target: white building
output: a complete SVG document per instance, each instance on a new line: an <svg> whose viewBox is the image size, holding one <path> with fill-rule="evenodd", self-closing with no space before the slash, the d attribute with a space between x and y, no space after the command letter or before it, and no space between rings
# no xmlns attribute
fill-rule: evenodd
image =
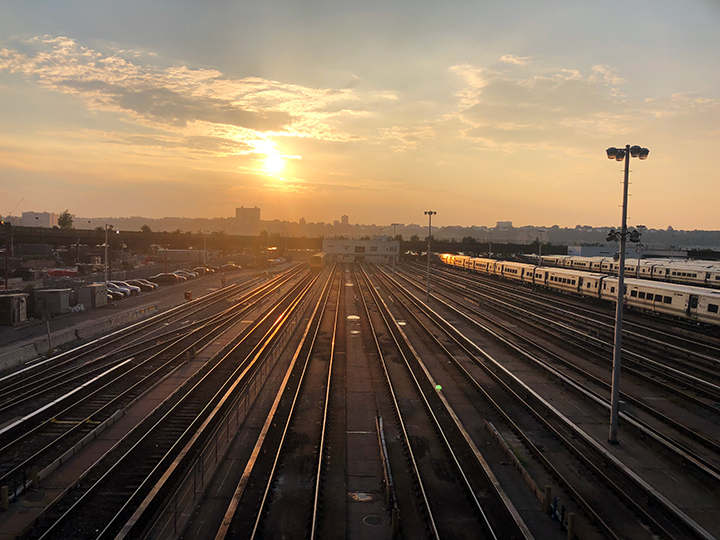
<svg viewBox="0 0 720 540"><path fill-rule="evenodd" d="M23 212L20 225L27 227L40 227L51 228L58 225L58 215L54 213L44 212Z"/></svg>
<svg viewBox="0 0 720 540"><path fill-rule="evenodd" d="M388 238L377 238L368 240L323 238L323 251L326 255L326 262L360 262L383 263L397 263L399 255L399 242Z"/></svg>

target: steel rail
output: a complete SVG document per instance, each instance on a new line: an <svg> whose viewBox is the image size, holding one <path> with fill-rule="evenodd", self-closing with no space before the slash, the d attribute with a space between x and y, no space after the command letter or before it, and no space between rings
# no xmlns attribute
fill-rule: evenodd
<svg viewBox="0 0 720 540"><path fill-rule="evenodd" d="M181 324L177 327L158 334L158 330L164 329L175 322L156 321L147 328L139 329L136 333L147 330L147 334L143 334L129 340L129 342L80 365L73 365L74 362L84 357L85 353L80 353L75 357L71 357L61 362L45 364L43 369L13 382L8 381L0 391L0 403L3 408L7 408L8 395L12 396L27 388L36 388L43 383L55 381L59 376L64 378L81 369L114 355L128 354L139 347L145 347L149 343L166 338L184 330L195 323ZM209 309L216 304L222 303L230 296L250 289L253 285L244 287L233 284L224 289L226 296L218 295L210 299L206 304L194 305L192 310L175 313L178 321ZM252 280L242 284L246 285L259 280ZM162 327L158 328L153 327L163 322ZM98 349L87 353L97 352ZM199 300L206 297L200 297Z"/></svg>
<svg viewBox="0 0 720 540"><path fill-rule="evenodd" d="M363 274L368 283L368 287L398 347L426 408L436 427L462 479L470 498L480 517L486 531L493 539L498 537L495 530L497 525L493 525L479 501L468 476L461 464L458 457L428 399L400 343L404 343L419 366L426 380L435 388L436 383L426 366L410 343L408 339L387 305L374 287L367 273L362 269ZM532 535L512 503L500 485L486 461L460 422L459 418L441 392L434 394L441 401L442 409L452 418L452 423L471 452L484 476L489 489L495 496L496 500L504 511L509 522L503 525L512 527L513 537L532 538ZM400 336L399 341L396 333Z"/></svg>
<svg viewBox="0 0 720 540"><path fill-rule="evenodd" d="M607 536L618 540L622 538L586 499L579 491L538 447L521 427L510 416L505 409L463 365L455 356L419 318L417 314L407 307L394 293L390 292L399 304L403 305L410 316L446 355L448 359L470 383L474 388L491 406L521 440L524 444L549 472L570 494L596 525L600 527ZM466 355L471 361L475 362L475 355L450 334L445 333ZM419 307L413 303L416 308Z"/></svg>
<svg viewBox="0 0 720 540"><path fill-rule="evenodd" d="M486 322L498 327L513 337L534 348L594 383L608 390L611 386L603 379L567 360L557 353L523 335L504 324L494 320L490 320L485 314L464 302L443 293L435 293L455 303ZM622 392L620 397L686 436L692 439L719 455L720 455L720 443L690 428L632 395ZM664 434L630 413L626 413L649 429L656 432L658 436L682 449L689 454L693 451L678 441ZM680 393L673 387L659 381L651 379L653 383L668 391L679 394L686 398L692 397ZM720 469L704 458L696 455L695 458L706 467L720 474ZM419 290L422 290L422 284L398 272L398 275ZM601 395L590 389L586 389L600 399L604 399ZM712 410L718 409L701 401L700 404L706 405Z"/></svg>
<svg viewBox="0 0 720 540"><path fill-rule="evenodd" d="M342 300L343 282L342 275L340 275L338 281L337 303L335 311L330 348L330 355L326 383L320 439L317 457L316 472L314 487L314 496L312 512L312 520L310 532L310 539L315 540L317 533L317 529L319 509L319 499L323 460L325 451L325 443L328 420L328 412L332 387L333 364L335 356L339 314L342 308Z"/></svg>
<svg viewBox="0 0 720 540"><path fill-rule="evenodd" d="M267 355L272 353L272 348L279 337L280 332L287 328L296 310L308 297L319 276L309 279L300 293L280 315L265 335L241 363L246 366L231 385L223 387L216 395L223 395L196 431L192 432L192 425L186 429L186 433L192 433L191 437L165 470L159 480L148 490L144 486L150 482L145 482L137 488L136 493L130 499L142 497L142 492L148 493L114 538L118 540L150 535L154 517L167 499L168 492L173 491L173 486L178 485L191 460L198 459L198 455L211 435L202 438L204 434L213 433L229 413L233 403L237 402L260 372L261 364L267 361ZM116 527L111 522L99 536L101 537ZM120 521L125 507L116 514L114 521ZM164 458L154 469L161 470L163 461L169 461ZM172 447L165 456L174 454ZM129 501L125 506L132 506ZM214 396L210 403L215 401Z"/></svg>
<svg viewBox="0 0 720 540"><path fill-rule="evenodd" d="M232 523L248 483L259 458L270 429L275 420L281 401L289 387L291 377L299 358L306 346L309 346L305 361L306 365L314 343L318 333L321 321L321 317L327 302L332 275L331 273L323 286L319 297L291 360L279 389L267 415L263 426L231 499L222 521L215 536L215 540L223 540L230 534ZM286 428L282 435L283 438L287 430ZM275 460L273 467L278 466ZM292 401L293 407L296 398ZM301 374L305 371L304 367ZM312 337L308 338L312 333Z"/></svg>
<svg viewBox="0 0 720 540"><path fill-rule="evenodd" d="M82 513L81 508L92 503L103 505L103 514L112 513L112 521L104 520L102 534L108 534L108 528L111 524L116 527L122 514L127 512L131 499L124 495L120 502L120 510L108 509L112 502L109 497L96 497L95 494L113 481L113 475L121 477L125 474L141 474L131 492L133 503L139 498L138 485L146 486L163 471L160 462L167 462L171 457L170 452L174 452L192 436L226 389L230 387L240 374L247 375L249 367L248 361L261 347L264 341L284 319L276 313L282 314L286 308L285 304L293 302L299 292L305 288L310 279L306 278L285 295L282 300L271 307L232 343L228 350L208 369L178 389L166 402L172 403L170 407L159 412L159 419L152 415L147 419L150 425L139 424L126 438L120 441L86 472L76 485L83 485L91 474L101 474L85 488L79 496L74 495L69 507L60 510L61 514L41 533L40 538L48 538L63 534L60 529L68 525L73 516L87 520L91 516L97 521L100 515ZM160 439L171 448L165 451L158 457L149 456L152 462L140 467L137 459L130 467L126 462L138 453L142 453L158 446L154 442L163 428L169 430L170 439ZM257 333L263 334L240 363L233 362L233 357L242 345ZM61 495L45 512L45 520L52 519L52 513L57 513L53 508L65 498ZM125 439L138 437L127 450L121 450ZM202 394L210 390L212 398L203 398ZM121 451L121 457L112 457L115 449ZM124 482L120 489L126 493L129 486ZM152 468L145 474L139 469L147 469L148 464ZM109 464L103 466L103 460L111 460Z"/></svg>
<svg viewBox="0 0 720 540"><path fill-rule="evenodd" d="M17 436L0 448L0 455L6 455L10 449L43 430L53 433L53 428L61 423L63 417L71 416L69 427L58 435L53 435L50 441L42 440L39 449L21 453L19 461L3 461L3 468L9 465L10 469L3 472L0 476L0 485L12 485L13 489L10 495L14 499L29 485L25 471L34 466L49 453L59 454L63 451L61 445L65 439L82 434L87 429L109 417L115 410L116 405L123 409L123 402L129 396L134 401L151 388L153 381L160 380L162 374L184 360L184 355L189 351L198 352L216 336L256 307L255 303L237 311L238 305L226 311L236 311L223 321L212 321L199 328L141 362L130 365L128 360L115 365L127 366L131 369L116 375L114 367L103 372L114 377L78 400ZM8 429L16 429L24 422L28 422L35 416L46 415L48 407L43 407L34 413L23 418L1 430L4 434ZM96 404L96 395L113 387L117 383L124 384L131 383L129 387L122 388L119 393L106 395L100 404ZM72 398L77 391L88 386L84 384L53 402L53 406L66 399ZM191 341L179 351L166 359L161 358L163 354L168 352L185 341ZM259 301L271 294L276 288L263 288ZM92 411L81 412L85 403L91 404ZM129 377L136 371L140 377L133 382ZM11 482L18 475L22 476L22 482ZM160 359L161 364L153 367L152 361ZM250 293L246 298L251 299L256 294ZM150 365L150 373L143 374L147 369ZM148 380L152 384L144 389ZM199 335L202 330L208 330L205 334ZM200 337L192 337L197 333ZM98 376L93 381L100 380Z"/></svg>
<svg viewBox="0 0 720 540"><path fill-rule="evenodd" d="M689 384L696 385L703 388L696 388L694 390L714 399L720 399L720 386L697 376L680 370L660 361L652 359L623 347L624 360L634 359L645 368L668 373L676 377L681 378ZM485 293L475 292L478 296L489 300L493 303L526 315L542 322L548 326L553 327L564 333L572 335L606 349L613 345L609 342L577 329L564 323L545 317L522 307L491 296Z"/></svg>
<svg viewBox="0 0 720 540"><path fill-rule="evenodd" d="M359 293L370 329L377 354L379 359L390 396L393 404L395 415L399 425L404 445L408 454L408 458L410 462L412 473L419 490L425 516L428 521L428 525L433 537L439 540L440 536L427 493L417 462L407 429L405 420L402 413L394 387L392 383L385 359L368 307L360 282L357 278L357 274L355 273L355 282L358 286ZM365 282L368 289L368 293L372 296L369 285ZM378 306L378 312L384 319L384 315L380 312Z"/></svg>
<svg viewBox="0 0 720 540"><path fill-rule="evenodd" d="M285 421L278 445L275 450L270 472L267 478L261 499L257 509L256 515L250 535L251 540L261 534L260 529L265 511L270 499L270 493L278 471L289 432L292 425L301 395L305 388L304 384L316 345L322 323L322 319L327 307L330 291L330 285L336 276L336 264L331 271L326 286L327 293L323 292L318 302L322 307L318 312L318 323L315 328L302 367L298 381ZM338 305L335 310L339 309L339 296ZM313 507L313 519L315 509Z"/></svg>
<svg viewBox="0 0 720 540"><path fill-rule="evenodd" d="M461 342L492 364L495 368L522 390L525 395L530 397L575 434L578 439L584 442L617 470L621 473L669 514L690 533L699 538L712 539L712 535L665 496L653 487L592 437L492 356L457 329L456 327L425 303L410 294L425 313L437 324L452 334ZM504 343L524 357L533 360L533 356L496 333L491 329L467 316L467 315L433 295L435 299L489 335ZM621 495L642 514L648 513L632 498L620 489L616 492ZM490 374L494 372L477 359L476 363ZM580 451L577 456L582 456L585 461L595 468L600 476L602 471L589 462ZM538 418L543 418L543 415L535 411ZM527 410L534 411L529 405ZM392 277L387 278L393 281Z"/></svg>
<svg viewBox="0 0 720 540"><path fill-rule="evenodd" d="M31 378L28 382L21 385L15 385L17 390L31 389L0 406L0 413L10 410L28 401L36 402L42 397L50 395L54 391L69 386L107 368L108 365L118 361L117 357L123 358L135 351L135 355L152 353L155 349L160 350L186 336L185 332L199 328L211 323L220 321L217 317L227 315L238 305L233 306L220 312L184 325L159 335L137 338L135 343L102 355L94 359L64 370L55 371L52 366L43 372L46 376L40 379ZM245 302L274 284L283 283L293 277L289 276L265 283L238 299L238 303ZM180 318L185 318L193 313L206 310L210 306L203 306L189 313L182 313ZM227 297L223 297L217 300L213 304L227 301ZM233 290L229 296L235 296L239 291ZM76 358L65 362L73 362ZM247 288L241 291L246 292Z"/></svg>
<svg viewBox="0 0 720 540"><path fill-rule="evenodd" d="M592 324L603 327L611 333L614 326L614 322L604 322L576 312L581 311L590 313L594 316L613 320L613 316L584 307L563 301L559 299L548 298L546 293L542 300L525 297L509 284L499 283L491 278L491 274L472 273L482 279L469 278L457 272L453 272L441 267L436 267L444 274L472 283L475 287L502 291L506 294L521 301L534 304L540 307L549 307L554 310L564 313L570 317L577 319L583 319ZM720 363L720 347L707 344L699 344L703 347L717 354L716 356L709 356L701 352L688 349L666 341L623 328L623 335L640 340L656 344L661 347L674 350L688 356L694 356L714 364ZM664 331L632 321L626 321L627 325L636 327L643 331L661 334ZM697 342L680 335L672 335L673 339L691 344L698 345ZM600 299L602 298L582 296L579 298L587 298ZM528 284L523 281L516 284Z"/></svg>

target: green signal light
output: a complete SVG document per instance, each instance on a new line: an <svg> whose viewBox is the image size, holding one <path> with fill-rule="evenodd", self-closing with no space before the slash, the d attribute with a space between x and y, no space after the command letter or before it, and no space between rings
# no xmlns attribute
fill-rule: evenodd
<svg viewBox="0 0 720 540"><path fill-rule="evenodd" d="M437 391L441 391L442 390L442 386L440 384L438 384L434 386Z"/></svg>

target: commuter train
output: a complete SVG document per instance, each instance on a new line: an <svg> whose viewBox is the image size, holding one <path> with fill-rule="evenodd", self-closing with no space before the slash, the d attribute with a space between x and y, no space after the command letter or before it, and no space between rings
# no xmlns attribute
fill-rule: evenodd
<svg viewBox="0 0 720 540"><path fill-rule="evenodd" d="M697 260L693 261L672 259L632 259L625 259L625 276L679 283L684 284L720 288L720 262ZM617 274L619 269L619 262L612 258L604 257L589 257L558 255L541 256L542 265L581 269L611 274Z"/></svg>
<svg viewBox="0 0 720 540"><path fill-rule="evenodd" d="M314 254L310 256L309 262L311 270L320 270L324 267L325 259L325 253L321 252Z"/></svg>
<svg viewBox="0 0 720 540"><path fill-rule="evenodd" d="M439 258L445 264L476 272L501 276L508 279L605 300L616 301L618 278L604 273L588 271L572 268L562 268L538 266L531 264L449 254L440 254ZM634 278L625 279L624 304L632 308L720 326L720 291L700 287Z"/></svg>

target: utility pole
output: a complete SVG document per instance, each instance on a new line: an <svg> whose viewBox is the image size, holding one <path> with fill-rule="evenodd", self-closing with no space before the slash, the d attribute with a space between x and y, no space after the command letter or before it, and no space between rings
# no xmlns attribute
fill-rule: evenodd
<svg viewBox="0 0 720 540"><path fill-rule="evenodd" d="M621 228L620 232L611 231L608 235L608 241L619 238L620 243L619 252L618 286L616 302L611 395L611 412L609 434L608 440L612 444L618 444L617 433L618 427L622 342L622 330L624 299L625 248L628 235L627 226L627 206L629 175L629 163L630 157L637 157L642 160L646 159L649 153L649 149L636 146L631 147L628 143L624 149L612 148L607 149L607 158L619 161L624 161L624 171ZM631 241L639 241L639 235L636 230L630 234Z"/></svg>
<svg viewBox="0 0 720 540"><path fill-rule="evenodd" d="M423 213L428 216L428 226L427 249L427 280L426 301L429 305L430 297L430 276L431 254L431 236L432 230L431 228L432 216L437 214L437 212L432 210L428 210Z"/></svg>
<svg viewBox="0 0 720 540"><path fill-rule="evenodd" d="M104 255L104 266L105 282L107 283L109 280L109 275L108 273L109 269L108 265L109 243L108 233L110 225L105 224L105 232Z"/></svg>
<svg viewBox="0 0 720 540"><path fill-rule="evenodd" d="M10 222L4 222L3 224L7 232L6 241L5 251L4 256L4 282L5 290L8 290L9 286L9 261L10 249L12 242L12 226Z"/></svg>

